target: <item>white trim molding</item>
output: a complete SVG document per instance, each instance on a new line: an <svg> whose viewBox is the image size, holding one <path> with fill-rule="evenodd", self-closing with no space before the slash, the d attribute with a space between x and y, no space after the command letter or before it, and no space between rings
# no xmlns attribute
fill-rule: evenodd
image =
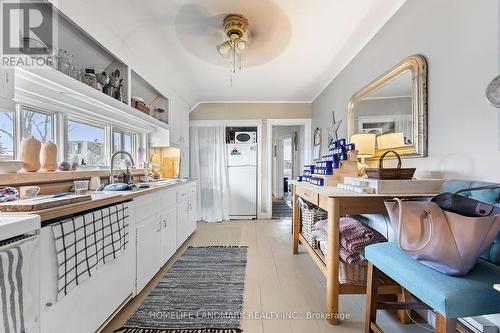
<svg viewBox="0 0 500 333"><path fill-rule="evenodd" d="M267 184L267 201L266 218L268 219L272 218L272 177L273 153L272 130L273 126L304 126L304 141L305 147L303 147L304 151L304 156L306 163L311 154L311 119L306 118L302 119L267 119L267 129L266 133L267 143L267 177L268 175Z"/></svg>

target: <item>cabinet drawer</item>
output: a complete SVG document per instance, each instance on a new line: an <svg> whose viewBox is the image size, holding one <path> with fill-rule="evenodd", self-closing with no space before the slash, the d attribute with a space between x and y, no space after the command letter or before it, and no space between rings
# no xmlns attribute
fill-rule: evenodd
<svg viewBox="0 0 500 333"><path fill-rule="evenodd" d="M136 206L136 220L139 222L160 212L162 208L162 200L164 197L158 193L154 192L155 193L148 194L138 197L134 199Z"/></svg>
<svg viewBox="0 0 500 333"><path fill-rule="evenodd" d="M196 186L194 185L195 186L190 186L189 189L189 193L190 197L192 195L196 195Z"/></svg>
<svg viewBox="0 0 500 333"><path fill-rule="evenodd" d="M182 188L178 190L178 202L184 201L188 199L189 193L189 188L185 187L182 187Z"/></svg>
<svg viewBox="0 0 500 333"><path fill-rule="evenodd" d="M300 188L301 187L297 188L297 195L310 202L314 204L314 205L318 205L319 203L319 196L318 194L306 189Z"/></svg>
<svg viewBox="0 0 500 333"><path fill-rule="evenodd" d="M175 188L171 189L167 189L160 192L161 194L163 207L171 206L172 204L176 204L177 202L177 192Z"/></svg>

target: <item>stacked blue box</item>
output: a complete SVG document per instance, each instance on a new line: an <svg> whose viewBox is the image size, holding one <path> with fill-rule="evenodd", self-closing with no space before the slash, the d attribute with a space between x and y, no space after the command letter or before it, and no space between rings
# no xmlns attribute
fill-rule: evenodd
<svg viewBox="0 0 500 333"><path fill-rule="evenodd" d="M318 178L312 177L309 181L311 184L319 186L324 186L324 179L320 178Z"/></svg>
<svg viewBox="0 0 500 333"><path fill-rule="evenodd" d="M303 175L300 180L303 182L308 182L315 185L324 186L325 180L319 177L314 177L314 175L332 175L334 169L339 169L341 161L348 161L348 152L355 150L355 144L346 144L346 139L340 139L335 141L333 139L330 143L327 155L322 156L320 160L314 164L305 165L304 168Z"/></svg>

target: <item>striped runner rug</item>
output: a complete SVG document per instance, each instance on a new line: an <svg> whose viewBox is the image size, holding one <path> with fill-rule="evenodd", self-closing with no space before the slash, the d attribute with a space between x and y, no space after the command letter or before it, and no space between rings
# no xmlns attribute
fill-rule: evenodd
<svg viewBox="0 0 500 333"><path fill-rule="evenodd" d="M243 309L244 286L247 257L247 247L233 247L212 246L208 247L189 247L151 292L146 299L118 332L131 333L235 333L241 332L241 321Z"/></svg>

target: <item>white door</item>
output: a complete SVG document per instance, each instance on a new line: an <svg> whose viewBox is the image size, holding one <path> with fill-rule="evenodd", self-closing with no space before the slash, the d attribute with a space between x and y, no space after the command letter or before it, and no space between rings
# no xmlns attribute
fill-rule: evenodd
<svg viewBox="0 0 500 333"><path fill-rule="evenodd" d="M231 218L255 218L257 214L257 173L256 166L232 166L228 167L229 175L229 182L231 197L231 205L230 214Z"/></svg>
<svg viewBox="0 0 500 333"><path fill-rule="evenodd" d="M160 268L161 261L160 257L161 249L161 241L160 237L161 223L161 219L160 215L155 215L145 220L137 226L137 270L137 292L140 292L152 278Z"/></svg>
<svg viewBox="0 0 500 333"><path fill-rule="evenodd" d="M176 251L177 247L177 238L176 234L177 224L177 205L174 205L163 211L161 223L162 223L161 230L161 266L163 266L172 256Z"/></svg>
<svg viewBox="0 0 500 333"><path fill-rule="evenodd" d="M257 166L257 144L227 144L228 153L227 151L228 159L228 166L244 166L248 165Z"/></svg>

